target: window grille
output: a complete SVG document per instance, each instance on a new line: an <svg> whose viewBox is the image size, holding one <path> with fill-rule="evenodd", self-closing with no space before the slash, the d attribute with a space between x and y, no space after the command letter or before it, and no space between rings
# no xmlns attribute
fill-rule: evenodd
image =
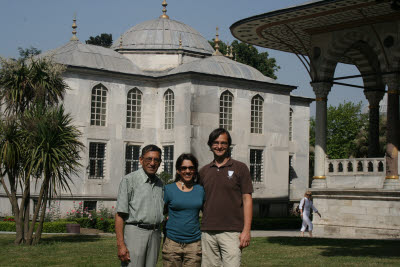
<svg viewBox="0 0 400 267"><path fill-rule="evenodd" d="M92 89L91 100L91 116L90 125L103 126L105 126L106 120L106 111L107 93L107 89L101 84L99 84Z"/></svg>
<svg viewBox="0 0 400 267"><path fill-rule="evenodd" d="M251 133L262 134L263 122L263 102L264 102L262 97L258 95L257 95L252 98L251 105Z"/></svg>
<svg viewBox="0 0 400 267"><path fill-rule="evenodd" d="M127 143L126 147L125 164L125 174L128 174L139 169L140 145L128 145Z"/></svg>
<svg viewBox="0 0 400 267"><path fill-rule="evenodd" d="M289 141L292 141L293 139L293 110L294 109L290 108L289 117Z"/></svg>
<svg viewBox="0 0 400 267"><path fill-rule="evenodd" d="M92 211L96 211L97 203L97 201L84 201L83 204L84 210L89 212Z"/></svg>
<svg viewBox="0 0 400 267"><path fill-rule="evenodd" d="M263 150L257 149L250 149L250 172L253 183L262 182L263 172Z"/></svg>
<svg viewBox="0 0 400 267"><path fill-rule="evenodd" d="M92 142L89 144L89 179L102 179L104 178L105 160L106 143Z"/></svg>
<svg viewBox="0 0 400 267"><path fill-rule="evenodd" d="M170 145L168 146L163 146L163 154L164 172L173 175L173 166L174 150L174 146Z"/></svg>
<svg viewBox="0 0 400 267"><path fill-rule="evenodd" d="M140 129L141 127L141 113L142 99L142 95L141 91L136 88L129 90L127 97L127 109L126 126L127 128Z"/></svg>
<svg viewBox="0 0 400 267"><path fill-rule="evenodd" d="M229 91L225 91L225 92L221 94L220 100L220 104L219 121L220 127L230 131L232 130L232 121L233 101L233 96Z"/></svg>
<svg viewBox="0 0 400 267"><path fill-rule="evenodd" d="M164 127L166 129L173 129L174 127L174 93L172 92L173 91L169 89L165 92L164 97L165 116Z"/></svg>
<svg viewBox="0 0 400 267"><path fill-rule="evenodd" d="M289 157L289 183L291 184L295 176L295 171L293 167L293 157L291 154Z"/></svg>

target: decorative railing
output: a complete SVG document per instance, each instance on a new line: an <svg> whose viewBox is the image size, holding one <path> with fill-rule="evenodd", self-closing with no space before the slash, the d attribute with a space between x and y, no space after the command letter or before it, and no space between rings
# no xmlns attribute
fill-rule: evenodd
<svg viewBox="0 0 400 267"><path fill-rule="evenodd" d="M354 158L350 159L330 159L326 160L326 174L329 175L380 175L385 174L386 170L386 163L385 158Z"/></svg>

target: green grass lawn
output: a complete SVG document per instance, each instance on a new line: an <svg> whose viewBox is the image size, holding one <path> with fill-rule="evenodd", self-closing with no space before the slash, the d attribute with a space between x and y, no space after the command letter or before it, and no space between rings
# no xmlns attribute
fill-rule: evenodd
<svg viewBox="0 0 400 267"><path fill-rule="evenodd" d="M253 238L251 246L244 250L242 260L243 266L328 266L375 266L379 265L400 266L400 240L354 240L288 237L270 237L268 238ZM14 235L0 235L0 266L119 266L119 261L116 255L116 244L115 237L85 236L45 235L40 244L33 247L13 245ZM161 266L161 261L157 266Z"/></svg>

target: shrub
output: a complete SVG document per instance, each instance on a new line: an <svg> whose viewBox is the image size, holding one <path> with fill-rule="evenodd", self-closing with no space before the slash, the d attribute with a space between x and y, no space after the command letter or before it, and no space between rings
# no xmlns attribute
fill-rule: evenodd
<svg viewBox="0 0 400 267"><path fill-rule="evenodd" d="M253 218L252 222L252 226L251 229L254 230L269 230L290 229L298 229L302 226L301 225L302 222L300 217L284 217L280 218Z"/></svg>
<svg viewBox="0 0 400 267"><path fill-rule="evenodd" d="M13 222L15 222L14 217L15 216L7 216L5 217L4 217L2 221Z"/></svg>
<svg viewBox="0 0 400 267"><path fill-rule="evenodd" d="M16 230L15 222L5 221L0 221L0 231L11 232L15 232Z"/></svg>
<svg viewBox="0 0 400 267"><path fill-rule="evenodd" d="M115 231L115 222L113 219L110 219L98 218L96 224L96 229L102 230L106 232L110 232L110 229L114 229L113 231Z"/></svg>
<svg viewBox="0 0 400 267"><path fill-rule="evenodd" d="M89 218L77 218L73 220L75 221L75 222L79 224L83 228L96 228L96 217L95 219Z"/></svg>
<svg viewBox="0 0 400 267"><path fill-rule="evenodd" d="M77 207L75 201L73 201L74 208L70 210L70 211L66 213L66 218L71 221L76 219L77 218L91 217L92 215L88 210L83 208L83 201L79 202Z"/></svg>
<svg viewBox="0 0 400 267"><path fill-rule="evenodd" d="M76 223L72 221L60 220L61 221L49 222L44 222L43 225L43 233L66 233L66 226L67 224ZM15 222L10 222L0 221L0 231L15 232L16 230ZM35 231L38 225L38 223L36 223L35 227Z"/></svg>

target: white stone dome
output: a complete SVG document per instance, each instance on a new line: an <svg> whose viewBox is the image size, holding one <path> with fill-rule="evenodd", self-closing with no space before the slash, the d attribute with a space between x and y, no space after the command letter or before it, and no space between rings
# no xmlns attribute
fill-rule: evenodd
<svg viewBox="0 0 400 267"><path fill-rule="evenodd" d="M181 38L183 50L207 55L211 55L214 51L213 49L206 39L197 31L191 27L183 23L173 20L165 18L159 18L157 19L144 22L132 27L118 38L114 43L112 47L115 50L123 51L130 50L149 50L153 51L162 50L179 50L179 41Z"/></svg>

